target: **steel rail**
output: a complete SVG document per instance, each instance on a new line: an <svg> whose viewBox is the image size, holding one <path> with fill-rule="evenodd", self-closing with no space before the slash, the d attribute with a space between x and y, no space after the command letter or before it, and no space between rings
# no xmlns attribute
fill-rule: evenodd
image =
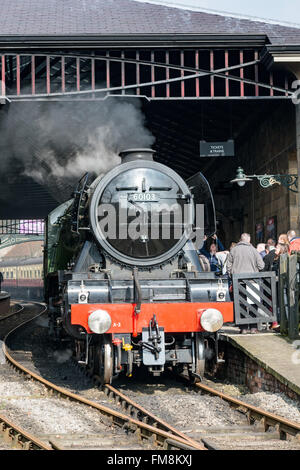
<svg viewBox="0 0 300 470"><path fill-rule="evenodd" d="M17 370L22 372L27 376L44 385L51 393L55 392L59 396L84 404L92 408L97 410L111 419L113 423L126 429L133 432L137 432L141 440L145 439L154 438L154 443L160 447L166 449L174 448L182 450L207 450L204 445L198 442L190 440L186 436L183 438L170 432L148 424L116 411L80 396L50 382L24 366L14 359L9 352L7 346L7 339L21 326L19 325L6 335L3 345L3 351L7 361ZM46 308L37 316L42 315L46 309ZM22 326L32 320L27 320Z"/></svg>
<svg viewBox="0 0 300 470"><path fill-rule="evenodd" d="M0 432L3 436L5 442L10 443L13 447L20 448L24 450L53 450L53 448L33 435L29 433L6 417L0 414ZM0 322L2 322L13 317L14 316L19 314L24 311L24 306L20 306L16 311L0 317ZM42 312L40 312L31 319L21 323L18 327L25 324L40 315L46 310L43 308ZM19 305L17 302L15 305Z"/></svg>
<svg viewBox="0 0 300 470"><path fill-rule="evenodd" d="M103 387L104 391L113 396L114 399L121 404L122 408L126 406L130 413L134 412L133 413L140 419L147 422L152 425L168 432L170 432L182 439L186 440L189 445L199 445L199 443L193 439L189 437L166 422L153 414L146 409L135 402L128 397L117 389L106 383Z"/></svg>
<svg viewBox="0 0 300 470"><path fill-rule="evenodd" d="M53 448L28 432L11 421L7 418L0 414L0 431L3 435L5 442L9 442L13 446L20 448L24 450L53 450Z"/></svg>
<svg viewBox="0 0 300 470"><path fill-rule="evenodd" d="M24 306L20 306L20 307L17 311L8 313L8 314L0 316L0 322L19 314L24 310ZM17 305L19 304L15 304L13 305Z"/></svg>
<svg viewBox="0 0 300 470"><path fill-rule="evenodd" d="M253 424L254 421L259 421L263 426L265 432L267 432L270 427L275 427L279 433L280 439L285 439L287 435L299 438L300 440L300 423L295 422L288 419L262 409L230 396L222 392L220 392L202 383L197 383L193 386L204 392L216 396L229 403L229 405L237 409L241 412L247 415L249 424ZM190 379L183 375L179 376L188 381Z"/></svg>

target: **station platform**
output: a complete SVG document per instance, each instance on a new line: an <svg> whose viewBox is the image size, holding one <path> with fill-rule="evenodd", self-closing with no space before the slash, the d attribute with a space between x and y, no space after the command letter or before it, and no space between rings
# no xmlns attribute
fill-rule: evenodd
<svg viewBox="0 0 300 470"><path fill-rule="evenodd" d="M234 347L238 349L256 363L270 375L274 377L279 382L300 397L300 340L292 342L279 334L267 331L256 334L243 335L239 333L239 329L232 327L224 327L220 333L220 340L229 342Z"/></svg>
<svg viewBox="0 0 300 470"><path fill-rule="evenodd" d="M4 291L3 291L1 292L0 293L0 316L8 313L10 308L10 294Z"/></svg>

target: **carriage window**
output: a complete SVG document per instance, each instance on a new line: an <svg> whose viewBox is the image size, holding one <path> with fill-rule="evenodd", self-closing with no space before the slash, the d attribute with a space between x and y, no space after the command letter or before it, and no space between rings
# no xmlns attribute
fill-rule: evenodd
<svg viewBox="0 0 300 470"><path fill-rule="evenodd" d="M11 278L15 277L13 275L13 271L11 271L10 276Z"/></svg>

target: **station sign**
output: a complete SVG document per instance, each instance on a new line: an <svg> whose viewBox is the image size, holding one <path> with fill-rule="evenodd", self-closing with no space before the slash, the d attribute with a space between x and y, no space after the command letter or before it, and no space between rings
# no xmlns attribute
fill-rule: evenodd
<svg viewBox="0 0 300 470"><path fill-rule="evenodd" d="M225 142L212 142L200 141L200 157L210 157L235 156L234 140L229 140Z"/></svg>

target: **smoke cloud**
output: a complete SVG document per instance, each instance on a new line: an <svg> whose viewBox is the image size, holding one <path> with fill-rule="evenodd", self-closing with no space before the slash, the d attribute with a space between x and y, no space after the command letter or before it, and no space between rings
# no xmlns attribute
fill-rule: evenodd
<svg viewBox="0 0 300 470"><path fill-rule="evenodd" d="M61 350L59 351L57 350L53 352L53 356L56 361L58 364L62 364L68 361L72 356L72 351L71 349L67 349L65 350Z"/></svg>
<svg viewBox="0 0 300 470"><path fill-rule="evenodd" d="M75 184L85 172L92 172L97 175L106 172L119 163L118 153L127 148L151 147L155 139L145 125L145 117L142 112L140 100L110 98L100 102L81 102L77 101L65 102L13 103L1 121L0 129L1 141L0 145L2 169L9 168L32 178L37 182L45 186L59 203L69 198Z"/></svg>

